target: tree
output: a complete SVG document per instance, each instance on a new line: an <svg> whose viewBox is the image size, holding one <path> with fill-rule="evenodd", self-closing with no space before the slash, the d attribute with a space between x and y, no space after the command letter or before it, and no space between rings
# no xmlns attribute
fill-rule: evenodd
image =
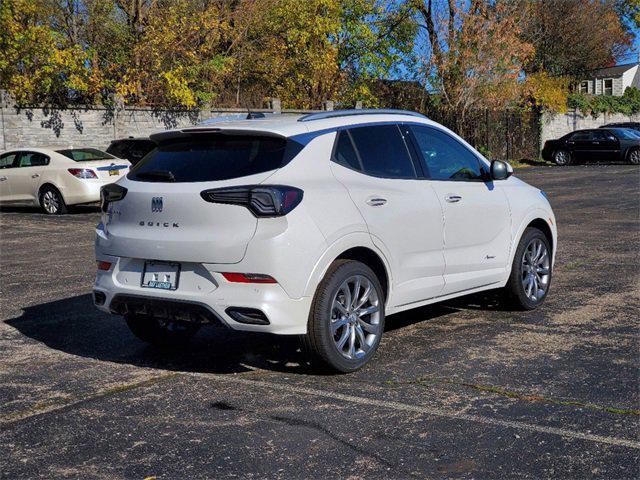
<svg viewBox="0 0 640 480"><path fill-rule="evenodd" d="M545 72L552 76L568 76L579 78L591 70L615 64L617 58L622 55L630 43L630 36L623 25L615 0L546 0L542 2L535 0L520 0L521 39L534 47L535 53L524 66L527 74Z"/></svg>
<svg viewBox="0 0 640 480"><path fill-rule="evenodd" d="M531 46L519 37L520 28L516 19L515 11L510 2L500 2L484 0L449 0L443 5L432 0L422 0L412 2L420 16L422 28L426 31L427 53L423 59L424 68L429 84L439 97L445 110L456 113L460 121L464 122L465 115L470 109L479 107L488 108L502 107L519 99L520 87L518 80L524 64L533 52Z"/></svg>

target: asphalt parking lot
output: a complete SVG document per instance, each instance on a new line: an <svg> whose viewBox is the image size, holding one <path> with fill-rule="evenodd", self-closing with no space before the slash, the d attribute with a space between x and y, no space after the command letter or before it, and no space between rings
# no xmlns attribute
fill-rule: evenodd
<svg viewBox="0 0 640 480"><path fill-rule="evenodd" d="M94 274L93 237L98 214L94 207L84 207L65 217L47 217L30 208L1 209L0 261L0 478L229 478L276 478L467 477L637 478L640 467L640 169L629 165L530 168L516 174L547 192L558 218L560 243L551 294L542 309L526 313L503 310L490 293L391 316L377 358L366 368L352 375L317 375L308 368L293 339L235 333L218 328L203 329L187 350L162 352L147 346L132 336L122 320L96 311L89 296Z"/></svg>

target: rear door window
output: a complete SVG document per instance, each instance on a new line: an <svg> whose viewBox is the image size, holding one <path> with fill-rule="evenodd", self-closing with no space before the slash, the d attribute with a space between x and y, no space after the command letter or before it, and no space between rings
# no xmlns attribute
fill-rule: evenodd
<svg viewBox="0 0 640 480"><path fill-rule="evenodd" d="M128 178L139 181L180 182L200 182L217 181L243 177L278 169L287 164L302 148L301 144L279 137L251 135L231 135L217 134L209 135L199 134L199 135L162 143L142 160L130 171Z"/></svg>
<svg viewBox="0 0 640 480"><path fill-rule="evenodd" d="M386 178L417 178L413 162L397 125L379 125L368 127L358 127L349 130L360 157L364 173L374 176Z"/></svg>
<svg viewBox="0 0 640 480"><path fill-rule="evenodd" d="M35 152L24 152L20 154L19 167L24 167L45 166L49 164L49 157L41 153Z"/></svg>

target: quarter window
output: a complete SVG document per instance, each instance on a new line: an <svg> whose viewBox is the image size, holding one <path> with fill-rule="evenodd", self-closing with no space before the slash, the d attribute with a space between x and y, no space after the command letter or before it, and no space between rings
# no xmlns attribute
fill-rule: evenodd
<svg viewBox="0 0 640 480"><path fill-rule="evenodd" d="M417 126L409 127L413 133L429 176L432 180L466 181L483 181L483 175L479 161L475 154L457 140L444 132L433 128Z"/></svg>
<svg viewBox="0 0 640 480"><path fill-rule="evenodd" d="M416 178L416 173L412 161L399 129L397 125L380 125L369 127L359 127L349 130L360 157L364 173L374 176L388 178Z"/></svg>
<svg viewBox="0 0 640 480"><path fill-rule="evenodd" d="M334 161L343 166L361 171L361 166L349 134L347 131L342 131L338 133L338 138L334 155Z"/></svg>

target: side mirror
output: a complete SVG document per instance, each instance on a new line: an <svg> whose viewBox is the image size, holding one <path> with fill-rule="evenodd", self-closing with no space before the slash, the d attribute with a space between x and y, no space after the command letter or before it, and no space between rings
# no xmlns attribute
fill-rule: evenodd
<svg viewBox="0 0 640 480"><path fill-rule="evenodd" d="M510 177L513 173L513 168L506 162L498 160L494 160L491 162L490 171L491 179L496 180L504 180Z"/></svg>

